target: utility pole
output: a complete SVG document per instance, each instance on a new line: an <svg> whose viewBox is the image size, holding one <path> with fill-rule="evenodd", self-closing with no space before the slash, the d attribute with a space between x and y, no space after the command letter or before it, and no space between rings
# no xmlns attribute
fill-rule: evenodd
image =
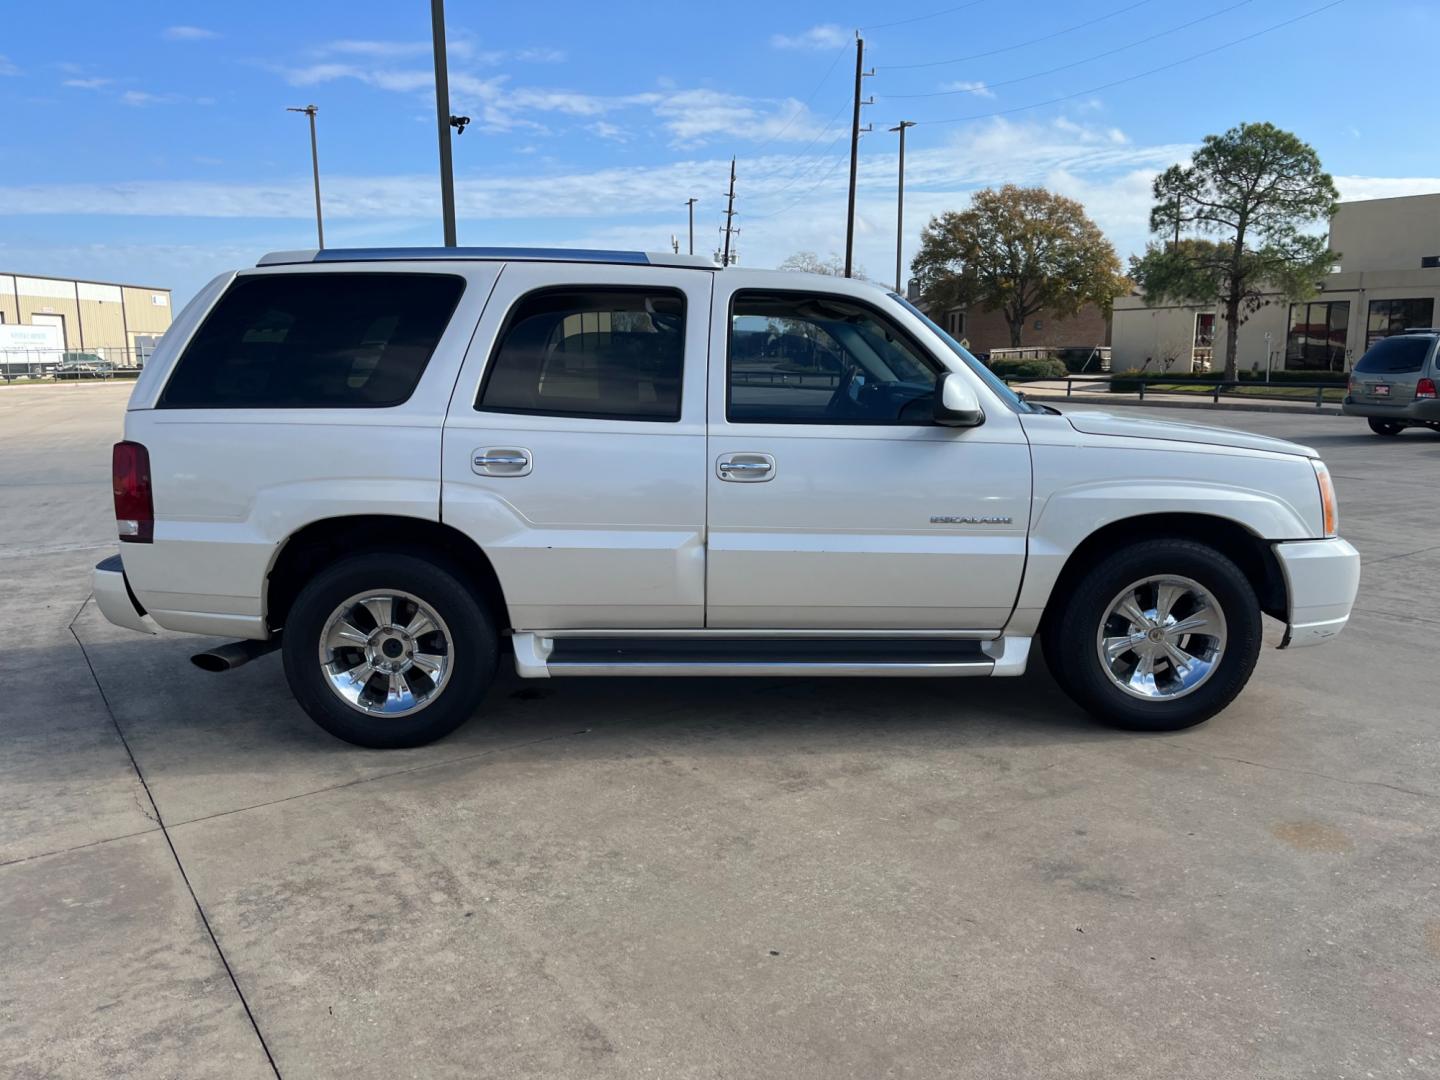
<svg viewBox="0 0 1440 1080"><path fill-rule="evenodd" d="M456 224L450 132L451 120L449 105L446 41L443 0L431 0L432 30L434 62L444 243L447 248L456 246Z"/></svg>
<svg viewBox="0 0 1440 1080"><path fill-rule="evenodd" d="M856 35L856 59L850 157L844 276L848 278L853 276L853 252L859 137L862 132L860 125L860 112L862 105L873 104L873 99L862 101L861 96L863 78L874 74L873 70L869 72L863 71L864 41L857 30ZM871 130L867 124L866 131Z"/></svg>
<svg viewBox="0 0 1440 1080"><path fill-rule="evenodd" d="M318 248L324 250L323 220L321 202L316 126L316 116L318 109L317 105L311 104L304 107L287 107L286 111L306 114L309 120L310 139L312 155L312 165Z"/></svg>
<svg viewBox="0 0 1440 1080"><path fill-rule="evenodd" d="M733 227L736 171L736 159L732 156L729 190L727 199L726 224L721 230L725 237L724 242L722 260L722 266L728 266L732 264L731 243L732 234L737 234L740 230Z"/></svg>
<svg viewBox="0 0 1440 1080"><path fill-rule="evenodd" d="M693 197L687 200L687 205L689 216L689 254L694 255L694 206L698 200Z"/></svg>
<svg viewBox="0 0 1440 1080"><path fill-rule="evenodd" d="M915 126L916 122L902 120L897 126L888 130L899 133L899 153L897 207L897 234L895 291L902 294L902 268L904 225L905 146L906 140L906 131L908 127Z"/></svg>

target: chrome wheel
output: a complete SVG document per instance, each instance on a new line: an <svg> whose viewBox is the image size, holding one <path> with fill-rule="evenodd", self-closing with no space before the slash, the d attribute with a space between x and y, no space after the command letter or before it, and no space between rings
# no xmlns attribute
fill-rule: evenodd
<svg viewBox="0 0 1440 1080"><path fill-rule="evenodd" d="M1110 681L1126 693L1145 700L1165 700L1181 697L1200 688L1217 670L1225 648L1227 633L1224 612L1211 594L1192 578L1157 574L1128 585L1111 602L1099 626L1096 645L1101 664Z"/></svg>
<svg viewBox="0 0 1440 1080"><path fill-rule="evenodd" d="M356 594L336 607L321 630L318 658L331 691L349 706L369 716L403 717L423 709L442 693L450 676L454 653L452 637L444 621L431 607L409 592L382 590Z"/></svg>

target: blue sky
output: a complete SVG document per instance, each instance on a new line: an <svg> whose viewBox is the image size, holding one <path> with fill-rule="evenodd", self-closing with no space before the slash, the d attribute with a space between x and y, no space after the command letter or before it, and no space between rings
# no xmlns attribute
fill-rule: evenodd
<svg viewBox="0 0 1440 1080"><path fill-rule="evenodd" d="M1440 114L1432 108L1434 72L1402 43L1436 39L1440 8L1430 0L1314 0L985 0L907 3L506 3L448 0L453 108L475 120L454 144L460 243L665 247L674 233L685 243L685 199L697 196L697 251L714 250L731 153L738 155L741 262L772 266L799 249L825 254L842 249L854 28L866 27L870 134L862 140L857 260L878 278L894 274L896 137L884 129L908 118L907 260L929 215L964 205L973 189L1006 182L1045 184L1082 200L1124 257L1144 245L1150 178L1210 134L1244 120L1271 120L1313 143L1348 199L1440 191ZM314 246L306 121L284 107L317 103L328 243L334 246L437 243L441 240L427 1L250 0L247 4L50 2L9 9L0 43L0 269L170 285L182 301L211 275L272 249Z"/></svg>

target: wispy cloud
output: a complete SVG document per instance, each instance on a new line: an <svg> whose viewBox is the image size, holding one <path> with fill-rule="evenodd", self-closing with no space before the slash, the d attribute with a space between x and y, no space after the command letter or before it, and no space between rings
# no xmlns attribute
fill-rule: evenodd
<svg viewBox="0 0 1440 1080"><path fill-rule="evenodd" d="M164 39L172 41L195 41L215 39L221 36L217 32L209 29L187 25L177 25L166 28L162 34Z"/></svg>
<svg viewBox="0 0 1440 1080"><path fill-rule="evenodd" d="M959 80L945 84L940 88L944 91L956 93L968 93L980 98L994 98L995 94L984 81L978 81Z"/></svg>
<svg viewBox="0 0 1440 1080"><path fill-rule="evenodd" d="M797 34L789 35L776 32L770 39L770 43L773 48L795 50L826 50L838 48L851 42L852 37L845 29L835 24L819 24Z"/></svg>

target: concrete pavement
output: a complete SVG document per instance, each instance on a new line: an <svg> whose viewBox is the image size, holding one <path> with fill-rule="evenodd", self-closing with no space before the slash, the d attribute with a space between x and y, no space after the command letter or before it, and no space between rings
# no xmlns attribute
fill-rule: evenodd
<svg viewBox="0 0 1440 1080"><path fill-rule="evenodd" d="M7 688L0 714L0 1073L10 1076L976 1077L1416 1077L1440 1075L1440 892L1435 856L1440 820L1433 641L1440 628L1440 438L1422 431L1383 441L1343 418L1219 412L1211 421L1311 443L1327 455L1341 495L1342 530L1367 557L1358 614L1341 640L1323 649L1263 653L1251 688L1223 715L1182 735L1144 736L1097 728L1059 695L1040 666L1021 681L502 680L477 718L449 740L416 751L371 752L333 741L289 699L276 655L220 677L187 664L200 639L112 629L86 601L88 568L112 548L107 462L125 392L55 388L0 394L0 567L0 673Z"/></svg>

